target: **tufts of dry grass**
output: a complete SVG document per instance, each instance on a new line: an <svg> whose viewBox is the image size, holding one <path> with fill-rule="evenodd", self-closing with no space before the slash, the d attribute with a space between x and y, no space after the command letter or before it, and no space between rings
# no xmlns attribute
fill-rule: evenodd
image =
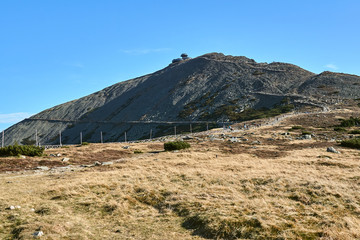
<svg viewBox="0 0 360 240"><path fill-rule="evenodd" d="M278 134L287 128L275 126L256 129L247 142L235 143L219 141L195 140L191 142L191 148L177 152L164 152L161 143L140 143L131 145L130 149L124 150L121 144L90 145L77 148L61 149L63 156L79 156L86 162L86 156L93 156L102 161L119 157L125 160L109 166L79 169L72 172L23 172L0 175L0 239L30 239L33 232L39 230L44 232L44 239L304 239L360 239L360 155L358 150L342 148L340 154L327 153L325 148L335 143L313 140L287 140ZM11 210L7 209L11 205L21 205L20 209ZM144 154L133 154L134 149L138 149ZM261 144L253 145L252 140L260 140ZM267 141L268 135L273 136L274 140ZM240 132L235 134L244 135Z"/></svg>

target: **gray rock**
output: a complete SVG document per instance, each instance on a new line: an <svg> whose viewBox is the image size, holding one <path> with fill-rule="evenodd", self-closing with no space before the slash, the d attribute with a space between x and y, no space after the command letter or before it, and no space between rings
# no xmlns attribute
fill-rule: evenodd
<svg viewBox="0 0 360 240"><path fill-rule="evenodd" d="M49 167L45 166L39 166L37 167L36 168L36 169L46 171L50 169Z"/></svg>
<svg viewBox="0 0 360 240"><path fill-rule="evenodd" d="M67 162L71 159L70 158L66 158L66 157L62 159L63 162Z"/></svg>
<svg viewBox="0 0 360 240"><path fill-rule="evenodd" d="M80 165L80 167L85 168L94 167L94 165L92 164L88 165Z"/></svg>
<svg viewBox="0 0 360 240"><path fill-rule="evenodd" d="M35 238L36 238L40 237L44 235L43 231L37 231L32 234L34 237Z"/></svg>
<svg viewBox="0 0 360 240"><path fill-rule="evenodd" d="M94 166L98 166L102 165L101 162L97 161L95 161L94 164Z"/></svg>
<svg viewBox="0 0 360 240"><path fill-rule="evenodd" d="M112 165L114 163L110 161L108 162L103 162L102 164L103 166L108 165Z"/></svg>
<svg viewBox="0 0 360 240"><path fill-rule="evenodd" d="M129 149L131 147L129 146L124 146L121 148L125 149Z"/></svg>
<svg viewBox="0 0 360 240"><path fill-rule="evenodd" d="M302 139L312 139L312 136L310 134L306 134L302 136Z"/></svg>
<svg viewBox="0 0 360 240"><path fill-rule="evenodd" d="M235 137L230 138L228 141L231 142L235 143L233 142L239 142L239 140Z"/></svg>
<svg viewBox="0 0 360 240"><path fill-rule="evenodd" d="M190 140L194 139L194 138L190 136L186 136L182 139L185 140Z"/></svg>
<svg viewBox="0 0 360 240"><path fill-rule="evenodd" d="M341 153L338 151L333 147L328 147L327 150L327 152L337 153Z"/></svg>

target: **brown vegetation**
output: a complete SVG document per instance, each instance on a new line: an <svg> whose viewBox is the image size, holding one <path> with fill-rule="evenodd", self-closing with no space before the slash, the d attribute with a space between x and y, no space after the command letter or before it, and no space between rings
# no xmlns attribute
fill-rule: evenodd
<svg viewBox="0 0 360 240"><path fill-rule="evenodd" d="M71 171L47 171L37 172L29 171L0 175L0 239L30 238L33 232L40 229L44 232L44 239L249 239L360 239L360 177L358 171L360 167L360 154L358 150L339 147L338 143L316 138L309 140L295 140L302 132L296 130L288 135L280 135L295 125L302 125L318 135L325 130L313 125L304 125L301 120L289 119L275 126L265 126L252 130L225 133L246 140L232 143L226 140L210 140L204 136L190 141L191 148L174 152L163 152L163 144L158 142L130 144L130 148L124 149L122 144L92 144L85 146L46 150L47 157L22 159L6 158L7 163L13 161L26 163L48 161L63 165L60 157L49 157L49 154L59 153L70 158L70 164L80 164L98 161L121 160L112 165L88 168L75 168ZM325 152L328 146L335 146L342 154ZM9 205L20 205L20 209L8 210ZM134 154L135 149L143 153Z"/></svg>

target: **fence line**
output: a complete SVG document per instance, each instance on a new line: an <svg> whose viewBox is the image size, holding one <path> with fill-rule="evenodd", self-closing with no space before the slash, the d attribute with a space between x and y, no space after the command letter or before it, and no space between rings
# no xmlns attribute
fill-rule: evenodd
<svg viewBox="0 0 360 240"><path fill-rule="evenodd" d="M143 123L148 124L148 123L152 124L161 123L168 125L174 125L174 135L166 135L154 138L152 129L150 128L149 139L135 140L129 141L127 131L124 132L124 143L130 143L140 141L146 141L160 139L167 136L170 137L180 138L183 135L193 135L195 136L205 131L202 131L193 133L193 128L192 124L206 124L206 130L208 133L209 129L209 123L218 125L222 123L223 129L216 131L212 131L213 135L214 134L225 132L225 126L233 125L240 122L224 121L151 121L153 122L145 121L129 121L120 123L133 123L138 124ZM330 111L327 109L323 109L322 111L312 112L296 112L288 113L265 119L257 119L241 122L243 126L239 126L236 130L247 130L261 126L273 125L291 116L309 114L313 114L325 112ZM52 145L48 144L41 144L38 135L38 130L35 130L35 145L42 146L46 148L53 148L60 147L64 145L76 145L76 143L72 144L63 144L62 131L59 131L59 144ZM177 126L182 124L189 124L189 131L184 132L182 133L177 131ZM27 119L32 121L35 120L45 121L68 122L68 120L38 119ZM5 147L5 131L2 131L2 136L1 147ZM104 143L103 135L104 131L100 131L100 143ZM83 144L83 132L80 132L79 144ZM258 125L253 123L251 123L255 121L262 121L262 124ZM111 123L108 121L98 121L98 123ZM231 128L227 130L234 130L234 128ZM78 121L69 121L72 122L80 122ZM121 141L116 142L121 144ZM115 143L113 142L105 142L108 143ZM115 123L119 125L119 122Z"/></svg>

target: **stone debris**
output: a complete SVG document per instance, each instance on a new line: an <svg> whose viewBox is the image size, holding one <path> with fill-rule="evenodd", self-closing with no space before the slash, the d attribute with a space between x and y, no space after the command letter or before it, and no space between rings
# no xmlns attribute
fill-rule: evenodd
<svg viewBox="0 0 360 240"><path fill-rule="evenodd" d="M94 166L98 166L102 165L101 162L97 161L95 161L94 164Z"/></svg>
<svg viewBox="0 0 360 240"><path fill-rule="evenodd" d="M239 140L235 137L230 138L228 141L231 142L235 143L233 142L239 142Z"/></svg>
<svg viewBox="0 0 360 240"><path fill-rule="evenodd" d="M46 166L39 166L35 168L38 170L48 171L50 168Z"/></svg>
<svg viewBox="0 0 360 240"><path fill-rule="evenodd" d="M26 159L26 156L22 155L20 155L21 160L22 159Z"/></svg>
<svg viewBox="0 0 360 240"><path fill-rule="evenodd" d="M195 139L193 137L189 136L185 136L185 137L181 139L186 140L190 140Z"/></svg>
<svg viewBox="0 0 360 240"><path fill-rule="evenodd" d="M22 207L18 205L14 206L12 205L10 206L7 208L5 209L10 210L20 209Z"/></svg>
<svg viewBox="0 0 360 240"><path fill-rule="evenodd" d="M338 151L333 147L328 147L327 150L327 152L337 153L341 153Z"/></svg>
<svg viewBox="0 0 360 240"><path fill-rule="evenodd" d="M37 231L32 234L34 237L35 238L40 237L44 235L43 231Z"/></svg>
<svg viewBox="0 0 360 240"><path fill-rule="evenodd" d="M65 158L67 157L64 158L60 161L65 162L67 162L71 159L69 158Z"/></svg>
<svg viewBox="0 0 360 240"><path fill-rule="evenodd" d="M92 164L88 165L80 165L81 168L85 168L94 167L94 165Z"/></svg>
<svg viewBox="0 0 360 240"><path fill-rule="evenodd" d="M112 165L114 163L110 161L111 162L104 162L100 165L106 166L104 165Z"/></svg>
<svg viewBox="0 0 360 240"><path fill-rule="evenodd" d="M62 155L59 153L55 155L57 156L55 157L60 157Z"/></svg>
<svg viewBox="0 0 360 240"><path fill-rule="evenodd" d="M312 139L312 136L310 134L306 134L302 136L302 139Z"/></svg>

